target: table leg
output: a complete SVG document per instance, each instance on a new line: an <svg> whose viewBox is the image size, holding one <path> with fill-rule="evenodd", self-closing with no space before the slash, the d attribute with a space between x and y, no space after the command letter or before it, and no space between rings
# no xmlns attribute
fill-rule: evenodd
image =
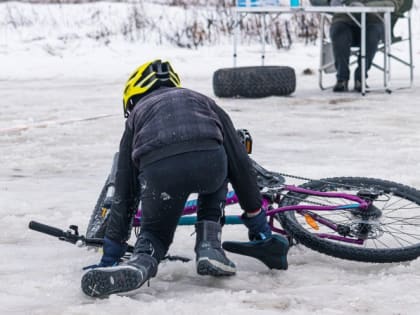
<svg viewBox="0 0 420 315"><path fill-rule="evenodd" d="M391 15L388 11L384 14L385 32L385 49L384 53L385 57L385 90L390 93L390 87L389 89L391 77L391 64L390 60L391 48Z"/></svg>
<svg viewBox="0 0 420 315"><path fill-rule="evenodd" d="M361 66L360 64L361 70L361 92L363 96L365 95L366 91L366 13L362 11L361 16Z"/></svg>
<svg viewBox="0 0 420 315"><path fill-rule="evenodd" d="M236 67L237 65L237 43L240 33L240 22L241 18L240 13L236 12L234 15L234 29L233 48L233 67Z"/></svg>
<svg viewBox="0 0 420 315"><path fill-rule="evenodd" d="M266 15L264 12L262 15L262 32L261 37L262 35L261 41L262 45L261 50L261 65L264 66L265 58L265 46L266 28Z"/></svg>

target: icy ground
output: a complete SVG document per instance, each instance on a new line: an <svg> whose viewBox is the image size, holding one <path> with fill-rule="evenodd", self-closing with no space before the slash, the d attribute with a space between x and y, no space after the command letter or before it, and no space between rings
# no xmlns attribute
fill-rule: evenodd
<svg viewBox="0 0 420 315"><path fill-rule="evenodd" d="M232 65L230 46L184 50L165 47L128 46L122 42L103 48L83 42L78 50L65 50L54 56L37 47L26 46L15 50L3 47L0 53L0 251L0 314L93 314L320 314L324 315L341 314L419 314L420 260L402 264L366 264L340 260L322 255L303 247L294 247L290 250L288 271L270 271L253 259L230 254L237 265L237 276L227 279L217 279L197 276L193 263L170 262L161 264L158 275L134 297L112 297L102 300L94 300L83 295L80 289L82 267L97 262L100 255L27 229L28 221L35 220L63 228L75 223L84 231L118 145L123 126L121 99L122 86L132 69L149 58L160 57L170 59L183 80L183 85L212 96L212 74L216 69ZM420 72L415 69L415 87L408 90L395 90L391 95L378 91L363 97L355 93L339 94L318 90L316 75L306 76L301 73L306 68L317 69L318 47L297 45L290 51L268 51L267 64L291 65L297 70L297 90L292 96L257 99L217 99L218 103L228 111L237 127L249 129L254 139L253 158L269 169L314 178L345 175L377 177L401 182L420 189ZM179 227L170 253L193 258L194 239L192 227ZM258 47L243 48L239 57L239 65L258 64ZM239 226L224 228L223 240L246 240L246 230ZM406 77L405 72L396 66L393 74L396 86ZM416 32L414 52L416 61L420 57L419 36ZM380 75L372 73L369 83L373 86L380 84Z"/></svg>

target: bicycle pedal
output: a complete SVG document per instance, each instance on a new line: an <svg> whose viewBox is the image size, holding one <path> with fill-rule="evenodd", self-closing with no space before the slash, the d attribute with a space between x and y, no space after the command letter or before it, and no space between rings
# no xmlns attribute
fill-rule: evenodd
<svg viewBox="0 0 420 315"><path fill-rule="evenodd" d="M191 260L191 259L186 257L174 255L168 255L164 257L163 260L174 261L180 261L185 263L186 262L192 261Z"/></svg>

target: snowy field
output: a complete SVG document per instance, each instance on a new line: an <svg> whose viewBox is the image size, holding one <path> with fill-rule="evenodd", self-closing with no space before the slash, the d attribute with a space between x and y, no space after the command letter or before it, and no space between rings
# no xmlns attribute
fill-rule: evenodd
<svg viewBox="0 0 420 315"><path fill-rule="evenodd" d="M6 29L0 29L0 128L0 225L0 314L76 315L135 314L348 314L414 315L419 313L420 260L402 264L365 264L331 258L299 246L291 248L289 256L289 271L270 271L253 259L236 255L229 255L237 264L237 275L228 279L217 279L197 276L194 263L169 262L161 264L158 275L134 297L112 297L102 300L95 300L85 296L80 289L82 267L95 263L100 259L100 254L82 249L28 229L28 221L35 220L62 228L76 223L84 233L90 215L111 164L113 154L117 150L124 122L121 101L122 87L127 77L136 66L156 57L170 60L180 75L184 86L212 96L212 73L219 68L232 66L232 47L228 45L187 50L164 46L148 46L116 40L105 47L88 40L67 47L48 42L3 41L10 36ZM336 94L318 89L316 75L303 75L302 70L310 68L316 71L319 55L318 46L297 44L289 51L278 51L268 46L267 64L293 66L297 71L297 91L289 97L270 97L262 99L215 99L231 116L236 126L250 130L254 140L253 158L268 169L313 178L336 176L366 176L388 179L420 188L420 71L415 68L415 84L412 89L395 90L390 95L380 91L370 93L364 97L355 93ZM180 227L169 253L193 258L194 235L192 227ZM259 47L240 46L238 65L259 65ZM223 240L246 240L246 230L241 226L226 226L223 233ZM416 65L420 55L419 11L414 12L414 51ZM402 84L408 73L397 65L393 65L394 86ZM368 84L379 87L381 75L372 70Z"/></svg>

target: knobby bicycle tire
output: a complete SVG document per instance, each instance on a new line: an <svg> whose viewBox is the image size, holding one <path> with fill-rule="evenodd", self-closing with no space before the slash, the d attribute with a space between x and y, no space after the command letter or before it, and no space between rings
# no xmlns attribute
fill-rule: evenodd
<svg viewBox="0 0 420 315"><path fill-rule="evenodd" d="M117 151L114 155L111 169L110 173L107 178L101 191L91 215L87 228L86 237L91 238L102 238L104 237L111 206L113 197L113 190L111 195L107 196L108 190L114 188L116 176L118 160L119 153Z"/></svg>
<svg viewBox="0 0 420 315"><path fill-rule="evenodd" d="M294 92L296 88L296 76L293 68L286 66L252 66L248 67L239 67L218 69L213 76L213 89L216 96L221 97L234 97L257 98L272 96L287 96Z"/></svg>
<svg viewBox="0 0 420 315"><path fill-rule="evenodd" d="M338 177L308 182L300 186L308 189L320 191L350 192L356 192L361 189L372 189L383 192L374 202L375 209L380 209L381 215L376 219L377 223L372 225L372 234L363 245L351 244L319 237L315 234L323 231L314 231L301 215L293 211L280 213L276 217L281 223L286 232L300 243L316 251L339 258L363 262L384 263L399 262L413 260L420 256L420 191L402 184L380 179L357 177ZM339 199L325 199L317 197L316 199L306 194L290 192L284 196L279 205L284 206L296 205L302 203L306 203L312 199L317 203L339 204ZM334 221L357 229L365 223L347 210L341 210L337 212L316 212Z"/></svg>
<svg viewBox="0 0 420 315"><path fill-rule="evenodd" d="M103 238L105 233L106 228L107 216L105 216L103 212L103 208L105 205L106 194L111 183L109 177L108 177L101 191L94 208L91 215L87 228L86 235L87 238Z"/></svg>

